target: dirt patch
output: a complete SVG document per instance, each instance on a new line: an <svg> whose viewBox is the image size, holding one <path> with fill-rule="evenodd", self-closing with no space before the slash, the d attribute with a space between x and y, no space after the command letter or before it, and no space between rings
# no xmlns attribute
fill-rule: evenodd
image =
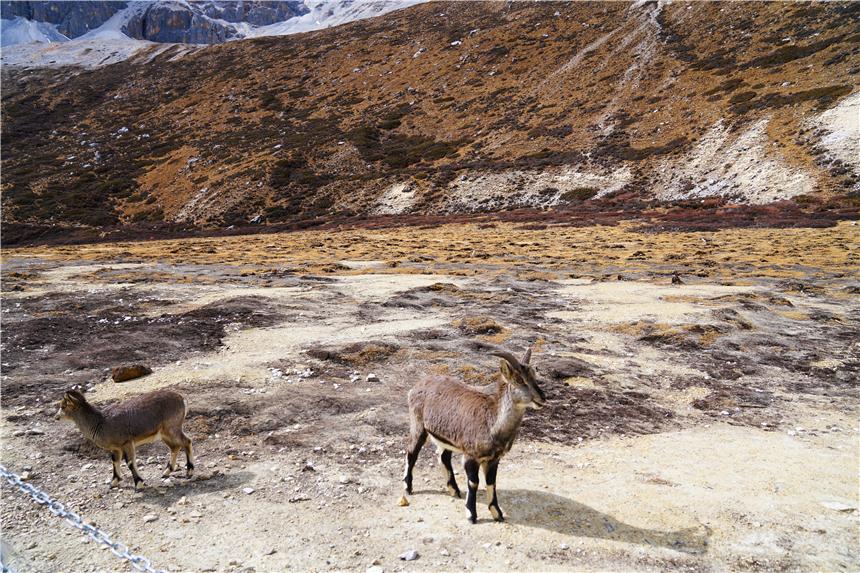
<svg viewBox="0 0 860 573"><path fill-rule="evenodd" d="M307 355L313 358L324 361L331 361L341 364L355 366L365 366L371 363L384 361L391 357L400 348L395 344L382 341L367 341L348 345L338 348L313 348L306 351Z"/></svg>
<svg viewBox="0 0 860 573"><path fill-rule="evenodd" d="M571 444L614 434L632 435L656 433L678 426L674 413L654 402L647 394L633 391L618 391L596 388L585 388L568 385L557 381L550 381L544 384L549 401L543 409L529 416L523 427L523 432L527 437L544 441Z"/></svg>
<svg viewBox="0 0 860 573"><path fill-rule="evenodd" d="M55 294L45 297L21 299L14 318L5 322L2 334L4 373L15 377L4 384L4 403L12 406L24 402L35 394L41 396L46 388L53 388L56 393L69 386L103 378L113 367L130 362L138 362L157 367L196 352L212 351L220 346L228 328L242 328L271 325L279 321L279 311L264 298L240 297L177 314L163 313L156 317L146 316L154 301L143 294L124 289L110 294Z"/></svg>

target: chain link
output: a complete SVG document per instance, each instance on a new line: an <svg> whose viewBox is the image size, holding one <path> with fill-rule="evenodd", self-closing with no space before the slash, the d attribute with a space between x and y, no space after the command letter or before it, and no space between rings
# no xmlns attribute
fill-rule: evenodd
<svg viewBox="0 0 860 573"><path fill-rule="evenodd" d="M136 555L130 552L128 546L118 541L113 541L107 533L92 525L85 523L79 515L72 511L66 510L63 504L53 499L47 494L30 484L23 481L20 476L0 465L0 477L4 477L9 484L16 487L21 491L29 495L37 504L45 506L53 515L64 518L69 524L85 533L96 542L106 546L114 555L129 562L137 571L148 573L169 573L163 569L155 569L149 559L141 555ZM2 573L11 572L6 564L2 564Z"/></svg>

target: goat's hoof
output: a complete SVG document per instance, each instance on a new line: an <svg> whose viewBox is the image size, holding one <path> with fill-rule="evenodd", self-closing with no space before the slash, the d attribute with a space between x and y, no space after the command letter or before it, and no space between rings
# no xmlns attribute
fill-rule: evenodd
<svg viewBox="0 0 860 573"><path fill-rule="evenodd" d="M110 484L109 489L113 489L118 488L120 484L119 480L113 480Z"/></svg>
<svg viewBox="0 0 860 573"><path fill-rule="evenodd" d="M489 510L494 520L498 522L505 522L504 516L501 511L501 510L494 506L490 506Z"/></svg>
<svg viewBox="0 0 860 573"><path fill-rule="evenodd" d="M147 484L143 481L138 481L140 482L135 483L134 487L135 491L141 491L147 488Z"/></svg>
<svg viewBox="0 0 860 573"><path fill-rule="evenodd" d="M473 515L468 517L469 521L472 524L476 524L477 522L477 517Z"/></svg>
<svg viewBox="0 0 860 573"><path fill-rule="evenodd" d="M459 489L453 486L449 485L448 484L447 489L448 493L453 497L459 498L461 497L461 493Z"/></svg>
<svg viewBox="0 0 860 573"><path fill-rule="evenodd" d="M186 473L186 478L190 479L194 477L194 471L192 470L188 470Z"/></svg>
<svg viewBox="0 0 860 573"><path fill-rule="evenodd" d="M173 470L167 469L162 473L162 478L167 478L171 475L172 471Z"/></svg>

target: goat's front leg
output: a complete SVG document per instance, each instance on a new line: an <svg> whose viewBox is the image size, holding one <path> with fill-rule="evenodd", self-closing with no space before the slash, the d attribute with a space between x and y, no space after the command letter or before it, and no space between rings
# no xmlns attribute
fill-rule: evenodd
<svg viewBox="0 0 860 573"><path fill-rule="evenodd" d="M419 455L420 451L424 444L427 438L427 433L423 427L419 427L413 422L410 434L410 442L407 451L407 457L403 481L405 492L412 495L413 473L413 469Z"/></svg>
<svg viewBox="0 0 860 573"><path fill-rule="evenodd" d="M110 487L113 488L118 486L121 480L120 471L120 465L121 451L117 450L113 450L111 453L111 458L113 470L113 476Z"/></svg>
<svg viewBox="0 0 860 573"><path fill-rule="evenodd" d="M127 465L131 472L133 477L135 490L146 486L145 485L144 481L139 474L136 462L136 454L135 447L133 442L129 442L123 446L123 456L125 459Z"/></svg>
<svg viewBox="0 0 860 573"><path fill-rule="evenodd" d="M476 504L477 491L479 484L479 463L475 460L467 457L464 461L464 467L468 480L468 489L466 506L470 514L469 518L472 524L477 523Z"/></svg>
<svg viewBox="0 0 860 573"><path fill-rule="evenodd" d="M486 487L487 497L489 501L489 510L495 521L499 522L504 521L504 517L498 503L495 484L499 461L498 459L490 462L486 465L485 470Z"/></svg>

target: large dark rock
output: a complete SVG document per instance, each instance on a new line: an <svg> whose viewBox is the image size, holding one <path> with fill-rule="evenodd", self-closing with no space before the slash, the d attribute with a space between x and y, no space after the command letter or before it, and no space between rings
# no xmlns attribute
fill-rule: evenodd
<svg viewBox="0 0 860 573"><path fill-rule="evenodd" d="M140 15L131 18L123 31L131 37L157 42L207 44L220 43L242 35L235 23L245 22L258 26L273 24L306 13L308 8L300 1L273 2L267 1L233 2L221 2L212 1L188 4L175 2L155 2Z"/></svg>
<svg viewBox="0 0 860 573"><path fill-rule="evenodd" d="M112 378L114 382L119 383L145 376L152 373L152 370L146 366L137 364L137 365L116 367L112 371Z"/></svg>

